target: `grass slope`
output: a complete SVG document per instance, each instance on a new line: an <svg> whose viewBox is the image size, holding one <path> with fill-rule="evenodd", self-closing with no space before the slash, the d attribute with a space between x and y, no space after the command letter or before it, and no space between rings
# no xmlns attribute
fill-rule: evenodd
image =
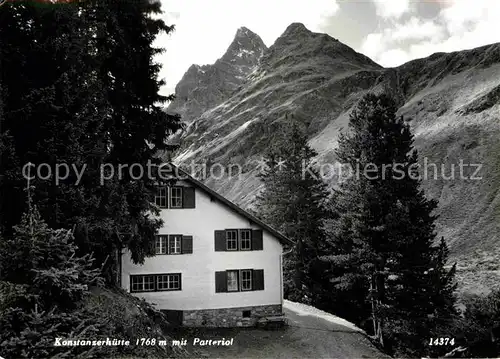
<svg viewBox="0 0 500 359"><path fill-rule="evenodd" d="M143 300L133 296L120 289L113 289L93 288L90 295L85 298L82 304L83 308L88 310L94 314L104 326L105 332L100 334L102 338L130 340L130 347L92 347L89 353L99 357L124 359L125 358L146 358L189 357L189 353L184 349L172 345L170 334L172 330L169 326L164 315ZM135 345L137 339L141 338L161 340L167 340L168 346L158 345ZM80 338L83 339L96 340L100 338Z"/></svg>
<svg viewBox="0 0 500 359"><path fill-rule="evenodd" d="M207 185L243 207L250 208L261 187L258 177L257 163L266 149L280 133L280 129L287 120L286 115L292 115L304 123L310 136L310 143L319 153L319 163L334 163L338 137L341 132L347 130L348 115L359 98L368 92L390 91L400 104L399 114L410 120L421 162L433 163L447 178L455 166L455 179L427 176L422 183L427 195L439 200L437 230L450 244L451 260L458 262L462 289L482 292L500 285L500 280L487 280L500 268L497 260L500 256L500 146L498 140L500 133L500 44L447 54L439 53L424 59L415 60L394 69L383 69L345 49L343 45L325 35L309 34L296 25L290 32L299 31L299 35L292 38L282 37L266 53L258 70L250 76L246 84L226 101L214 108L208 109L188 127L177 158L179 162L232 165L239 164L244 172L234 176L204 178ZM465 178L459 178L459 162L481 165L480 180L470 180L475 168L470 166L465 169ZM486 284L475 289L469 284L473 281L482 281ZM356 66L346 66L343 62L352 57L356 62ZM489 252L478 261L476 253L482 250ZM335 180L331 180L329 185L336 186Z"/></svg>

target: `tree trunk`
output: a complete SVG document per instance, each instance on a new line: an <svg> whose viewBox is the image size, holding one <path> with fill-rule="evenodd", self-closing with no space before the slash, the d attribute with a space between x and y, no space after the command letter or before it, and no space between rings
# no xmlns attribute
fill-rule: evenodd
<svg viewBox="0 0 500 359"><path fill-rule="evenodd" d="M117 287L121 287L121 282L122 262L122 250L121 248L117 248L115 252L115 283Z"/></svg>
<svg viewBox="0 0 500 359"><path fill-rule="evenodd" d="M379 296L380 289L378 288L378 284L377 275L373 274L370 279L370 290L371 296L372 314L373 328L374 336L383 348L384 344L382 329L382 318L377 314L380 303Z"/></svg>

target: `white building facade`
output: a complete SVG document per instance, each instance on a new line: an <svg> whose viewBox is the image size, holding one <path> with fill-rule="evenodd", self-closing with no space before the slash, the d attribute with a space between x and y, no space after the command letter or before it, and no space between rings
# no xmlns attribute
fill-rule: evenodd
<svg viewBox="0 0 500 359"><path fill-rule="evenodd" d="M161 207L161 217L164 223L156 238L156 256L146 258L143 265L136 265L131 261L129 252L124 251L122 255L121 272L122 288L139 297L143 298L165 312L172 323L190 326L225 327L254 325L260 317L281 315L283 292L282 261L283 245L291 242L271 228L197 181L190 177L172 186L160 187L155 200L157 205Z"/></svg>

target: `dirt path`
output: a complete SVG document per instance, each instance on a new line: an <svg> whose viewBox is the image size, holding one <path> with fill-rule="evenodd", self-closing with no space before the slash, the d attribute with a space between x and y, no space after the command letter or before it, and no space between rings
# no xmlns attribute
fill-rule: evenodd
<svg viewBox="0 0 500 359"><path fill-rule="evenodd" d="M364 334L351 328L314 316L306 315L285 308L285 313L289 322L289 327L287 331L288 339L297 342L310 345L312 352L310 357L325 358L389 358L374 347Z"/></svg>
<svg viewBox="0 0 500 359"><path fill-rule="evenodd" d="M363 334L347 326L332 322L313 315L304 315L300 312L285 308L285 313L290 326L283 329L275 330L251 329L222 329L198 330L189 334L185 338L189 337L191 343L195 337L206 339L234 338L232 346L218 347L202 347L189 344L187 349L197 357L240 358L334 358L350 359L367 358L390 358L376 349Z"/></svg>

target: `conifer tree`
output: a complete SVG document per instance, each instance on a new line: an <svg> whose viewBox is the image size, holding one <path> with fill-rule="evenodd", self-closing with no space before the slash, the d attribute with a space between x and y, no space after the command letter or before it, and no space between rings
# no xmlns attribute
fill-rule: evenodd
<svg viewBox="0 0 500 359"><path fill-rule="evenodd" d="M268 150L266 160L266 166L259 176L264 185L264 189L257 199L257 208L264 221L274 227L295 242L291 253L284 258L285 295L288 299L296 301L314 303L320 302L322 298L321 293L324 288L322 284L322 273L318 266L318 257L324 252L325 244L325 233L322 222L329 216L326 204L329 194L325 185L314 166L314 159L316 152L307 144L307 137L297 122L293 121L285 129L282 134Z"/></svg>
<svg viewBox="0 0 500 359"><path fill-rule="evenodd" d="M341 182L336 198L337 208L340 218L335 224L335 234L332 241L334 255L324 258L332 264L332 280L346 301L358 302L358 307L371 312L373 332L382 345L388 347L390 343L383 340L391 337L391 343L403 342L407 346L415 345L420 350L424 348L425 332L429 333L431 323L454 315L454 269L449 271L444 268L447 258L447 251L444 239L439 246L434 245L436 235L433 212L438 203L425 197L418 176L418 156L413 147L413 137L408 124L400 117L396 116L397 107L389 96L368 94L359 103L350 116L349 133L341 136L337 153L339 161L352 169L350 176Z"/></svg>
<svg viewBox="0 0 500 359"><path fill-rule="evenodd" d="M0 343L4 354L8 357L49 357L62 350L53 346L53 338L73 334L77 337L81 328L89 326L87 334L96 334L97 329L92 322L91 316L80 310L76 310L80 301L89 291L89 286L99 286L103 284L99 269L94 268L92 255L76 256L76 245L71 231L61 229L57 230L49 228L32 202L31 191L28 191L28 208L19 225L14 227L14 237L0 239L0 328ZM70 352L75 356L75 350L64 350Z"/></svg>
<svg viewBox="0 0 500 359"><path fill-rule="evenodd" d="M152 253L150 244L162 222L146 215L149 211L156 212L150 205L154 183L146 174L148 159L155 163L155 153L167 147L165 139L180 126L179 117L165 114L161 106L170 98L158 94L162 81L157 79L159 67L153 60L153 56L162 50L153 48L153 41L160 32L171 32L173 27L166 26L158 16L161 4L157 1L116 1L108 0L39 5L35 2L7 2L0 12L0 29L2 33L1 66L3 111L2 132L7 139L0 146L9 146L8 151L2 151L2 170L5 175L0 187L1 202L10 204L8 211L2 210L0 220L3 224L5 238L13 236L12 227L18 222L26 208L24 204L22 168L27 163L48 164L54 171L56 164L76 165L81 170L86 165L81 182L76 186L76 176L72 171L67 179L58 185L54 184L54 178L37 181L35 194L40 212L51 228L71 228L76 225L74 233L80 254L94 252L97 267L104 263L111 271L115 254L122 248L130 249L134 262L141 262ZM142 166L146 173L137 180L130 177L127 166L119 179L118 164L129 166L134 164ZM113 165L116 172L112 179L100 183L100 166L106 163Z"/></svg>
<svg viewBox="0 0 500 359"><path fill-rule="evenodd" d="M154 38L162 32L171 33L175 27L166 25L158 15L162 13L160 1L142 0L133 1L95 0L83 6L90 22L95 25L95 38L93 44L96 54L97 72L109 109L101 132L106 135L101 137L99 142L102 150L107 149L104 161L117 168L120 164L139 165L146 170L149 161L156 163L160 162L156 155L160 151L171 148L166 144L166 138L181 127L179 116L167 114L162 106L174 97L161 95L159 91L165 81L157 77L161 66L153 57L165 50L153 46ZM145 175L139 181L132 178L130 171L124 171L120 179L108 180L106 197L112 200L108 213L112 215L114 226L109 226L108 218L103 218L100 227L105 229L105 235L114 240L111 250L115 248L127 247L131 252L133 262L143 262L145 257L152 254L154 235L160 226L161 222L145 216L145 210L156 211L149 205L155 182ZM95 218L92 223L85 220L79 222L90 248L102 248L102 239L98 236L92 236L95 226Z"/></svg>

